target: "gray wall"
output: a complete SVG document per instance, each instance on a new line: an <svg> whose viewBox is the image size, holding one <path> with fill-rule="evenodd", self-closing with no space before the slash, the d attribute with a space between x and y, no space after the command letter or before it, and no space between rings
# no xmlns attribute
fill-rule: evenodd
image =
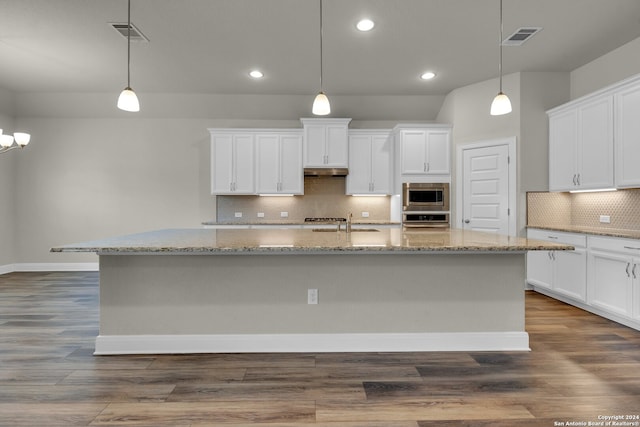
<svg viewBox="0 0 640 427"><path fill-rule="evenodd" d="M640 37L571 72L571 99L575 99L634 75L640 73Z"/></svg>
<svg viewBox="0 0 640 427"><path fill-rule="evenodd" d="M16 107L20 123L33 134L31 146L13 158L16 188L5 197L15 197L17 213L12 222L17 237L13 246L13 256L2 257L0 263L96 262L97 256L90 254L50 254L49 247L58 245L153 229L173 227L199 227L202 221L216 219L215 197L210 194L210 152L208 127L262 127L301 128L299 117L309 117L313 96L256 96L140 94L142 109L141 114L126 114L115 109L116 94L31 94L21 95ZM332 105L337 115L357 118L352 127L393 127L396 123L434 120L444 96L373 97L331 97Z"/></svg>
<svg viewBox="0 0 640 427"><path fill-rule="evenodd" d="M438 116L438 121L453 124L452 164L451 207L454 223L459 222L455 214L457 207L455 202L457 165L456 151L459 144L516 136L520 146L520 115L521 92L520 83L521 77L520 73L503 76L503 89L510 99L514 110L511 114L500 116L491 116L489 112L491 103L498 91L499 83L497 79L490 80L456 89L448 95Z"/></svg>
<svg viewBox="0 0 640 427"><path fill-rule="evenodd" d="M4 265L10 264L14 262L14 255L13 251L14 243L14 238L13 226L15 222L15 213L14 190L15 182L14 178L15 158L18 153L14 150L12 153L0 154L0 268ZM14 98L12 93L0 88L0 128L2 128L4 133L13 133L14 130L13 105Z"/></svg>

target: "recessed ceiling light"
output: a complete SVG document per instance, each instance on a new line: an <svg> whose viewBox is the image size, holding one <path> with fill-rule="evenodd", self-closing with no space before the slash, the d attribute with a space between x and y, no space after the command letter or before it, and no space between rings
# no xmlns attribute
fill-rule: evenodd
<svg viewBox="0 0 640 427"><path fill-rule="evenodd" d="M255 79L262 78L264 75L261 71L257 70L253 70L249 72L249 75L253 78L257 78Z"/></svg>
<svg viewBox="0 0 640 427"><path fill-rule="evenodd" d="M369 31L374 28L375 24L372 20L368 19L362 19L356 24L356 28L360 31L364 32Z"/></svg>
<svg viewBox="0 0 640 427"><path fill-rule="evenodd" d="M427 71L421 75L421 79L425 80L429 80L434 78L436 75L435 73L431 71Z"/></svg>

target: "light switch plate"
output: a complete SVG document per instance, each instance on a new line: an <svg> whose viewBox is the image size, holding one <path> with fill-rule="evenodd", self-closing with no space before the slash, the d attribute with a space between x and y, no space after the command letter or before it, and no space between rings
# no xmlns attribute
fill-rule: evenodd
<svg viewBox="0 0 640 427"><path fill-rule="evenodd" d="M370 217L369 216L369 212L364 211L362 212L361 213L361 217L366 218Z"/></svg>
<svg viewBox="0 0 640 427"><path fill-rule="evenodd" d="M280 212L280 217L283 218L287 218L288 216L288 212Z"/></svg>
<svg viewBox="0 0 640 427"><path fill-rule="evenodd" d="M265 216L264 212L258 212L257 215L258 218L264 218Z"/></svg>
<svg viewBox="0 0 640 427"><path fill-rule="evenodd" d="M240 218L244 215L243 214L242 212L235 212L235 218Z"/></svg>
<svg viewBox="0 0 640 427"><path fill-rule="evenodd" d="M608 215L600 215L600 223L605 223L609 224L611 221L610 216Z"/></svg>
<svg viewBox="0 0 640 427"><path fill-rule="evenodd" d="M318 303L318 289L308 289L308 299L307 303L311 305L319 304Z"/></svg>

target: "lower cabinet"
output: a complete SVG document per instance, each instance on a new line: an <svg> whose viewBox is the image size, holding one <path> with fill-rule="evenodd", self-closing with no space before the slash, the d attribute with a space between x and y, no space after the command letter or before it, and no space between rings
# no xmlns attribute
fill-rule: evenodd
<svg viewBox="0 0 640 427"><path fill-rule="evenodd" d="M532 251L527 254L527 282L532 285L548 289L580 302L586 301L586 274L587 270L586 237L581 234L553 232L529 229L527 238L566 244L570 244L576 248L572 251Z"/></svg>
<svg viewBox="0 0 640 427"><path fill-rule="evenodd" d="M527 253L527 283L541 292L602 316L640 330L640 240L570 233L561 233L529 228L527 238L570 244L577 249L573 251L553 251L547 252L535 251Z"/></svg>
<svg viewBox="0 0 640 427"><path fill-rule="evenodd" d="M640 320L640 244L636 240L596 237L590 237L589 269L588 280L588 304L626 318Z"/></svg>

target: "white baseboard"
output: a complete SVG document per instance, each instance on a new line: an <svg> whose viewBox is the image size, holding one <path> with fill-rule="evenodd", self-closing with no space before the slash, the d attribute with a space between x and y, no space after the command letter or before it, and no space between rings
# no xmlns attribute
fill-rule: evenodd
<svg viewBox="0 0 640 427"><path fill-rule="evenodd" d="M291 352L402 352L425 351L529 351L529 338L527 332L481 332L477 333L432 333L310 334L271 334L205 335L101 335L96 338L95 355L138 354L228 353Z"/></svg>
<svg viewBox="0 0 640 427"><path fill-rule="evenodd" d="M91 262L89 263L19 263L4 265L0 266L0 275L15 272L35 272L50 271L54 272L69 271L99 271L99 263L95 262Z"/></svg>

